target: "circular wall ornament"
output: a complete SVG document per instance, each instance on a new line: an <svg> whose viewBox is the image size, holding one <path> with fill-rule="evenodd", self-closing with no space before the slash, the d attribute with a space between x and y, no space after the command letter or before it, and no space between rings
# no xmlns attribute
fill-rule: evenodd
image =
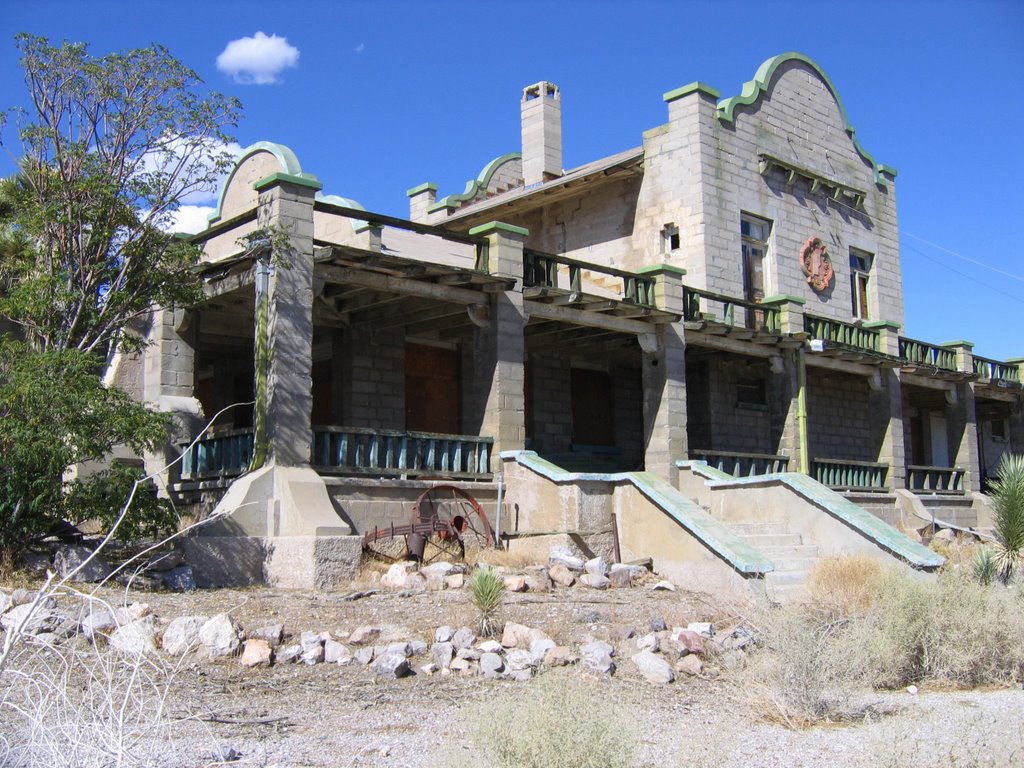
<svg viewBox="0 0 1024 768"><path fill-rule="evenodd" d="M807 278L807 282L815 292L822 292L827 288L831 281L834 274L832 264L825 245L820 238L812 236L806 241L801 249L799 257L802 270Z"/></svg>

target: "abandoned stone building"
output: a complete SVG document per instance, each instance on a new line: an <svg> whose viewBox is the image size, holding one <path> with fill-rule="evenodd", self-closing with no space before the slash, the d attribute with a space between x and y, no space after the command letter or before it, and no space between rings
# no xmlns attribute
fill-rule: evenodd
<svg viewBox="0 0 1024 768"><path fill-rule="evenodd" d="M289 148L270 143L252 145L240 156L200 242L207 299L200 306L154 311L143 359L122 361L116 379L144 399L177 414L180 431L163 460L192 443L167 480L168 491L185 503L217 505L221 513L189 546L209 561L208 582L258 580L294 586L329 586L348 567L367 532L411 522L417 497L442 482L477 498L501 540L521 549L561 543L626 559L651 558L659 573L707 588L757 584L780 596L798 584L816 556L859 551L926 571L942 559L903 532L934 522L955 527L985 527L990 512L983 491L1004 451L1024 451L1020 360L998 361L976 355L969 341L939 343L905 338L895 170L875 160L859 142L832 81L809 57L789 52L765 61L739 94L727 98L699 81L664 94L667 122L643 133L640 145L569 170L562 167L561 94L554 83L540 82L521 92L522 147L488 162L463 192L442 197L429 181L410 188L408 220L367 212L352 200L329 194ZM272 258L239 238L275 230L289 233L289 254ZM266 364L265 392L254 385L258 366Z"/></svg>

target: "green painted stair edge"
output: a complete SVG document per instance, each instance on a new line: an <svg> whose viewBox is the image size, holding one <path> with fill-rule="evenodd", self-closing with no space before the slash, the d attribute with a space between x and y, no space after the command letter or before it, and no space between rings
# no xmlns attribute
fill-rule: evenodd
<svg viewBox="0 0 1024 768"><path fill-rule="evenodd" d="M773 563L758 550L735 534L728 526L713 518L703 509L662 478L647 472L595 473L571 473L540 457L534 451L507 451L500 454L502 460L514 460L522 466L555 483L594 481L613 483L630 483L641 493L711 551L740 573L747 576L759 576L774 570Z"/></svg>
<svg viewBox="0 0 1024 768"><path fill-rule="evenodd" d="M771 484L777 482L788 487L796 493L855 530L882 548L916 568L925 569L939 568L945 562L945 558L907 536L842 495L804 474L789 472L739 478L734 477L709 466L703 461L680 460L676 462L677 467L690 470L706 478L707 485L712 488L746 487Z"/></svg>

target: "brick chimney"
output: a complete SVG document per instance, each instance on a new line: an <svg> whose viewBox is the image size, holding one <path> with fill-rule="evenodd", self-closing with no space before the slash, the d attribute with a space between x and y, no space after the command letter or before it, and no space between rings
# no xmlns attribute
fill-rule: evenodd
<svg viewBox="0 0 1024 768"><path fill-rule="evenodd" d="M524 88L521 105L522 143L522 161L525 186L529 186L563 175L562 160L561 110L560 92L556 85L543 81Z"/></svg>

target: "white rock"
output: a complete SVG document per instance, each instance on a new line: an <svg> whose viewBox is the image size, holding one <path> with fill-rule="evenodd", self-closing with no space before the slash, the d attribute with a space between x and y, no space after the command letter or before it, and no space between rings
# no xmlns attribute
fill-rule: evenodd
<svg viewBox="0 0 1024 768"><path fill-rule="evenodd" d="M562 546L554 546L549 551L549 561L553 564L559 564L563 565L571 571L580 572L584 571L585 563L583 559L572 554L568 547Z"/></svg>
<svg viewBox="0 0 1024 768"><path fill-rule="evenodd" d="M502 653L503 648L502 644L494 640L486 640L478 645L477 648L481 653Z"/></svg>
<svg viewBox="0 0 1024 768"><path fill-rule="evenodd" d="M441 626L436 629L434 635L434 643L440 643L451 642L454 633L451 627L447 626Z"/></svg>
<svg viewBox="0 0 1024 768"><path fill-rule="evenodd" d="M123 653L130 655L137 655L157 653L156 636L157 629L155 619L151 616L147 616L119 627L110 637L109 642L111 647Z"/></svg>
<svg viewBox="0 0 1024 768"><path fill-rule="evenodd" d="M575 581L575 577L572 571L564 565L560 564L555 564L549 569L548 574L551 580L560 585L566 587L570 587Z"/></svg>
<svg viewBox="0 0 1024 768"><path fill-rule="evenodd" d="M519 649L513 649L505 655L505 662L506 668L510 671L518 671L532 669L536 666L537 660L531 652Z"/></svg>
<svg viewBox="0 0 1024 768"><path fill-rule="evenodd" d="M83 634L88 640L95 640L96 635L114 630L117 625L112 611L104 605L90 603L84 609L84 614L80 622L80 627Z"/></svg>
<svg viewBox="0 0 1024 768"><path fill-rule="evenodd" d="M445 579L452 574L458 572L457 567L451 563L443 561L439 561L426 566L420 569L420 573L423 577L428 579L433 578Z"/></svg>
<svg viewBox="0 0 1024 768"><path fill-rule="evenodd" d="M332 664L347 665L351 663L353 659L350 649L342 643L335 640L327 640L324 644L324 659L325 663Z"/></svg>
<svg viewBox="0 0 1024 768"><path fill-rule="evenodd" d="M611 583L608 577L588 572L582 575L579 580L581 584L583 584L593 589L602 590L608 589Z"/></svg>
<svg viewBox="0 0 1024 768"><path fill-rule="evenodd" d="M444 669L449 667L454 656L454 648L451 642L441 642L433 644L431 651L434 660L440 668Z"/></svg>
<svg viewBox="0 0 1024 768"><path fill-rule="evenodd" d="M6 631L10 631L25 622L22 632L29 635L35 635L56 632L62 624L62 618L54 610L40 605L33 611L31 603L22 603L9 610L0 617L0 625Z"/></svg>
<svg viewBox="0 0 1024 768"><path fill-rule="evenodd" d="M713 624L709 622L693 622L688 624L687 629L689 631L695 632L709 639L713 637L715 633L715 630Z"/></svg>
<svg viewBox="0 0 1024 768"><path fill-rule="evenodd" d="M639 637L636 641L636 646L639 651L649 651L655 654L659 649L660 644L657 635L654 633L649 633Z"/></svg>
<svg viewBox="0 0 1024 768"><path fill-rule="evenodd" d="M303 649L301 645L296 643L279 648L276 654L276 660L279 664L296 663L302 655Z"/></svg>
<svg viewBox="0 0 1024 768"><path fill-rule="evenodd" d="M162 647L165 653L175 656L179 656L197 648L201 645L199 634L201 627L210 619L205 616L186 616L173 619L164 632L162 639Z"/></svg>
<svg viewBox="0 0 1024 768"><path fill-rule="evenodd" d="M675 678L672 668L668 662L663 658L648 650L643 650L630 658L642 676L649 682L656 684L667 684L673 682Z"/></svg>
<svg viewBox="0 0 1024 768"><path fill-rule="evenodd" d="M216 658L235 655L239 652L244 634L240 626L229 615L221 613L211 618L200 627L199 634L199 640L205 652L212 658Z"/></svg>
<svg viewBox="0 0 1024 768"><path fill-rule="evenodd" d="M487 652L482 654L480 661L480 668L481 674L485 677L497 677L504 669L504 661L499 653Z"/></svg>
<svg viewBox="0 0 1024 768"><path fill-rule="evenodd" d="M453 645L457 650L470 647L476 642L476 636L472 630L467 627L462 627L455 632L452 641Z"/></svg>
<svg viewBox="0 0 1024 768"><path fill-rule="evenodd" d="M325 657L324 646L324 640L316 633L309 631L303 631L300 636L300 643L302 650L300 660L307 665L314 665L323 662Z"/></svg>
<svg viewBox="0 0 1024 768"><path fill-rule="evenodd" d="M587 573L603 576L608 575L608 566L603 557L598 556L585 562L584 566Z"/></svg>
<svg viewBox="0 0 1024 768"><path fill-rule="evenodd" d="M676 587L670 582L666 580L661 580L652 586L652 590L662 590L674 592L676 591Z"/></svg>
<svg viewBox="0 0 1024 768"><path fill-rule="evenodd" d="M529 649L532 643L536 640L548 639L548 636L541 630L512 622L505 622L501 641L501 645L506 648L511 648L515 647L525 649Z"/></svg>
<svg viewBox="0 0 1024 768"><path fill-rule="evenodd" d="M583 645L580 649L580 655L583 665L589 669L606 674L612 674L615 670L615 664L611 657L614 653L614 649L606 643L598 641L594 641Z"/></svg>
<svg viewBox="0 0 1024 768"><path fill-rule="evenodd" d="M270 643L263 639L246 639L240 661L241 665L247 667L270 666L272 658L272 651Z"/></svg>
<svg viewBox="0 0 1024 768"><path fill-rule="evenodd" d="M415 572L416 563L409 561L393 563L381 580L382 585L398 589L406 589L407 580L411 574Z"/></svg>
<svg viewBox="0 0 1024 768"><path fill-rule="evenodd" d="M542 661L550 650L556 647L555 642L549 638L537 638L530 643L529 650L530 655L533 657L534 661L538 663Z"/></svg>
<svg viewBox="0 0 1024 768"><path fill-rule="evenodd" d="M349 643L355 645L363 645L372 642L380 634L381 630L379 627L369 626L360 626L353 631L349 637Z"/></svg>
<svg viewBox="0 0 1024 768"><path fill-rule="evenodd" d="M373 662L372 669L375 674L382 677L396 679L404 676L410 673L408 662L406 658L397 654L385 654Z"/></svg>

